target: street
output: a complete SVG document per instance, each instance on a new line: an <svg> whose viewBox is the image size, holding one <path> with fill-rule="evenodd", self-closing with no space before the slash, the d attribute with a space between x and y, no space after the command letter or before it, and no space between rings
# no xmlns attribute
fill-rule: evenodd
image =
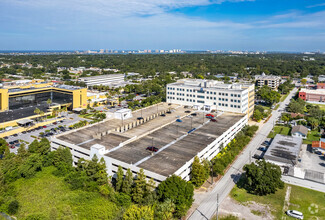
<svg viewBox="0 0 325 220"><path fill-rule="evenodd" d="M272 130L275 123L278 119L281 114L281 112L285 109L285 105L289 103L291 98L294 96L298 89L294 88L290 93L286 99L282 102L277 110L272 110L272 115L269 119L259 130L256 135L251 141L238 158L233 164L231 168L224 175L215 186L212 191L205 193L204 197L197 208L188 219L194 220L205 219L209 219L213 217L216 213L217 205L217 196L219 199L219 204L226 198L236 183L239 179L241 175L243 166L251 161L251 156L256 152L258 147L262 144Z"/></svg>

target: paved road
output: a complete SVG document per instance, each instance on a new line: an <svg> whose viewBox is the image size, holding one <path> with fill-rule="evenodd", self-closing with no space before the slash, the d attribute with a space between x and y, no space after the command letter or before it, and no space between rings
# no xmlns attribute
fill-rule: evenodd
<svg viewBox="0 0 325 220"><path fill-rule="evenodd" d="M282 176L282 181L284 181L286 183L302 187L312 189L317 191L324 192L325 194L325 185L323 184L311 181L290 176Z"/></svg>
<svg viewBox="0 0 325 220"><path fill-rule="evenodd" d="M272 112L272 115L268 121L259 130L256 136L252 140L243 152L234 163L233 165L223 177L211 191L206 193L199 206L192 214L188 219L193 220L206 219L210 219L215 214L217 205L217 195L219 195L219 204L225 199L240 177L242 170L243 166L251 161L252 156L257 149L264 141L267 137L281 113L284 109L286 104L288 104L297 91L295 87L284 101L285 102L280 103L280 107Z"/></svg>

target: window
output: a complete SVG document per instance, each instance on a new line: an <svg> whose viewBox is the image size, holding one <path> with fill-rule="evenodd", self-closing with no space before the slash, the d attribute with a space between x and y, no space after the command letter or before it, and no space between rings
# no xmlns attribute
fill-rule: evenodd
<svg viewBox="0 0 325 220"><path fill-rule="evenodd" d="M204 103L204 101L199 100L196 102L200 103Z"/></svg>
<svg viewBox="0 0 325 220"><path fill-rule="evenodd" d="M221 106L221 103L218 103L219 106Z"/></svg>
<svg viewBox="0 0 325 220"><path fill-rule="evenodd" d="M204 99L206 97L198 95L197 98L203 98Z"/></svg>

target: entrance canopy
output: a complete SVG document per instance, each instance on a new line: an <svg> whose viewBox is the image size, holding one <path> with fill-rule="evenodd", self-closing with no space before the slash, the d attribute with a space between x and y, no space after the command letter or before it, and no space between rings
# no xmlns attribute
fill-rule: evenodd
<svg viewBox="0 0 325 220"><path fill-rule="evenodd" d="M18 125L23 126L27 126L32 124L33 122L33 120L29 119L21 119L23 120L19 120L17 123Z"/></svg>

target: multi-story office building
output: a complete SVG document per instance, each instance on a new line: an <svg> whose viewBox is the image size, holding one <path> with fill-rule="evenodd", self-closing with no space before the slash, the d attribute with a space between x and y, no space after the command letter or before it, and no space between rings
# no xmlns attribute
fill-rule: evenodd
<svg viewBox="0 0 325 220"><path fill-rule="evenodd" d="M260 88L266 85L274 90L277 90L279 85L280 85L281 79L281 77L272 75L265 75L265 73L262 73L262 75L256 75L255 78L256 82L256 86Z"/></svg>
<svg viewBox="0 0 325 220"><path fill-rule="evenodd" d="M325 100L325 89L310 89L302 88L299 92L299 93L298 97L306 101L307 102L318 104L324 104Z"/></svg>
<svg viewBox="0 0 325 220"><path fill-rule="evenodd" d="M209 111L210 110L217 110L226 112L243 113L252 116L254 107L254 84L224 84L220 81L208 80L200 80L187 79L183 80L180 80L175 83L167 84L166 96L167 102L170 103L185 105L194 107L195 108Z"/></svg>
<svg viewBox="0 0 325 220"><path fill-rule="evenodd" d="M87 86L102 85L108 85L119 84L124 83L125 77L125 75L123 74L106 74L108 75L104 75L89 77L85 77L79 78L80 83L81 82L85 82Z"/></svg>
<svg viewBox="0 0 325 220"><path fill-rule="evenodd" d="M9 89L0 89L0 111L12 110L19 109L26 107L35 106L39 104L46 104L47 100L50 98L53 104L68 104L72 108L86 108L87 100L87 89L78 87L62 85L60 86L53 86L37 88L29 88L25 89L21 88Z"/></svg>

